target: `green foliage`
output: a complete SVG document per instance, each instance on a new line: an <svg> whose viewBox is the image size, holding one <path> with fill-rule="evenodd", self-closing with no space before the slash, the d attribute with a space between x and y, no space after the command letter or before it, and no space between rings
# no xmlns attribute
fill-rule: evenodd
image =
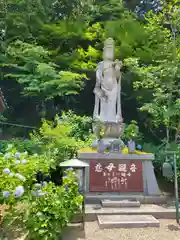
<svg viewBox="0 0 180 240"><path fill-rule="evenodd" d="M39 0L27 1L10 0L3 1L2 24L2 35L0 42L2 49L0 47L0 78L4 94L7 99L9 108L5 113L9 120L13 122L22 123L36 125L40 123L40 118L39 109L43 104L48 116L52 111L48 106L50 101L46 99L52 99L52 108L55 108L53 100L58 98L58 105L64 101L63 96L76 95L83 88L86 77L84 73L78 71L70 66L72 61L74 48L77 48L79 39L82 34L85 24L82 20L83 15L87 8L90 1L83 1L75 0L70 2L64 1L54 1ZM25 109L31 109L33 120Z"/></svg>
<svg viewBox="0 0 180 240"><path fill-rule="evenodd" d="M164 1L160 4L155 1L130 1L108 0L83 1L75 0L71 1L61 0L38 0L28 1L8 0L3 2L3 6L0 10L3 17L0 21L2 28L0 35L1 46L0 51L0 76L2 89L8 101L9 108L5 113L8 121L38 126L42 117L52 120L57 113L71 109L82 114L92 115L94 97L92 93L95 79L95 70L97 63L102 60L103 41L108 37L114 37L116 48L115 54L116 58L123 61L122 76L122 96L123 116L126 123L135 118L147 141L155 141L159 144L166 135L167 143L173 141L177 142L179 133L179 73L179 39L179 22L178 1ZM89 137L87 130L83 133L78 128L83 128L80 119L76 119L78 124L73 123L70 135L83 140ZM135 12L133 13L123 6L127 6ZM149 13L144 17L145 12ZM87 77L91 81L86 81ZM22 132L17 134L22 136Z"/></svg>
<svg viewBox="0 0 180 240"><path fill-rule="evenodd" d="M55 122L43 120L42 126L39 130L35 131L31 134L31 139L16 139L0 141L0 146L1 152L5 153L8 144L12 144L18 149L22 152L26 151L30 154L37 153L41 154L45 153L49 156L52 156L52 159L54 159L54 164L57 166L60 162L70 158L76 153L79 148L90 146L92 141L93 136L91 132L91 126L92 120L90 117L82 116L82 117L75 114L71 111L63 112L61 118L57 117L56 118Z"/></svg>
<svg viewBox="0 0 180 240"><path fill-rule="evenodd" d="M9 60L8 67L13 67L14 70L15 71L9 74L5 74L5 77L11 78L15 78L19 83L23 85L23 92L25 95L36 96L43 96L43 99L48 99L57 96L67 95L72 94L77 94L78 90L83 86L82 78L85 78L85 75L80 75L80 74L67 71L62 71L58 70L56 65L49 61L49 52L42 47L34 44L24 43L20 41L16 41L9 45L7 49L7 57Z"/></svg>
<svg viewBox="0 0 180 240"><path fill-rule="evenodd" d="M180 181L180 148L179 144L177 144L173 142L169 143L168 148L166 146L166 139L163 139L163 143L160 145L155 145L152 143L143 143L143 151L147 152L151 152L151 153L155 154L155 159L153 160L153 164L155 168L156 173L161 176L162 174L162 167L163 163L167 160L173 162L173 154L167 154L166 150L167 151L174 151L176 152L177 162L177 170L179 179ZM173 181L174 181L174 178L170 180Z"/></svg>
<svg viewBox="0 0 180 240"><path fill-rule="evenodd" d="M51 159L47 159L46 156L35 155L27 156L27 153L18 153L15 148L9 146L5 155L1 154L0 169L1 173L0 178L0 196L1 202L7 205L6 213L3 220L3 225L7 232L15 224L21 221L21 226L28 239L58 239L64 229L75 214L80 212L80 208L83 199L79 192L76 174L70 169L65 172L66 176L64 177L62 186L57 186L53 183L48 183L44 182L36 184L35 175L39 169L44 173L47 173L51 164Z"/></svg>
<svg viewBox="0 0 180 240"><path fill-rule="evenodd" d="M126 126L124 131L123 138L123 139L128 140L135 140L139 139L141 135L140 136L139 128L136 121L132 120L130 124Z"/></svg>
<svg viewBox="0 0 180 240"><path fill-rule="evenodd" d="M58 239L64 229L75 214L80 212L80 207L82 203L82 197L78 191L78 185L74 173L68 170L67 175L64 179L63 185L61 187L52 185L54 184L49 184L42 190L48 192L44 197L40 197L37 201L37 197L31 195L28 209L30 209L26 213L25 219L25 223L26 227L29 232L29 239Z"/></svg>
<svg viewBox="0 0 180 240"><path fill-rule="evenodd" d="M44 120L40 129L39 132L34 132L31 136L32 140L36 142L36 143L42 150L47 156L51 157L54 164L54 166L58 166L60 162L64 161L64 160L72 158L74 154L76 154L77 150L85 146L87 146L88 142L82 141L83 140L77 138L77 134L75 137L71 137L74 130L74 125L70 125L68 122L65 122L59 121L59 118L57 118L57 123L55 127L54 124L55 123Z"/></svg>
<svg viewBox="0 0 180 240"><path fill-rule="evenodd" d="M91 137L92 119L91 117L83 116L82 117L73 113L72 111L67 111L69 112L63 112L61 118L62 122L71 126L71 130L70 135L71 136L77 139L79 139L83 141L88 141Z"/></svg>
<svg viewBox="0 0 180 240"><path fill-rule="evenodd" d="M176 141L179 128L179 122L180 108L178 96L179 96L179 82L180 74L179 70L180 62L179 54L180 50L179 39L179 35L177 34L179 27L179 6L177 1L163 1L162 6L162 10L157 14L153 14L151 11L147 16L145 30L152 34L149 37L149 44L154 50L152 53L152 61L147 64L142 63L141 59L126 59L126 64L139 76L139 80L134 82L134 88L143 91L145 90L151 97L143 100L141 96L142 107L139 109L148 113L152 117L152 121L155 127L159 128L163 126L166 130L166 134L167 144L172 141Z"/></svg>
<svg viewBox="0 0 180 240"><path fill-rule="evenodd" d="M143 151L147 152L151 152L151 153L155 154L155 159L153 160L153 164L155 168L155 171L159 173L157 174L161 174L162 168L162 166L165 160L165 148L164 144L159 145L155 145L152 143L143 143Z"/></svg>
<svg viewBox="0 0 180 240"><path fill-rule="evenodd" d="M0 143L0 152L5 153L7 148L10 143L10 145L12 144L17 150L18 148L20 152L26 152L26 151L30 154L36 153L40 152L40 150L35 142L29 139L13 139L9 140L1 140Z"/></svg>
<svg viewBox="0 0 180 240"><path fill-rule="evenodd" d="M0 143L0 151L5 153L6 149L9 144L13 144L15 148L19 149L22 153L26 151L31 154L36 153L43 153L45 150L47 153L51 152L50 149L52 149L52 153L57 154L57 158L59 158L59 161L72 157L76 150L84 146L90 146L93 136L91 132L92 122L92 117L82 116L82 117L73 113L71 110L67 112L63 112L61 118L57 116L55 122L48 121L44 120L40 129L41 130L34 131L31 135L32 139L23 139L1 140ZM59 148L62 151L58 151Z"/></svg>
<svg viewBox="0 0 180 240"><path fill-rule="evenodd" d="M10 195L6 203L6 199L4 199L5 203L12 204L16 204L18 197L17 198L14 196L15 192L15 188L19 186L22 186L23 188L30 189L35 180L36 174L39 170L47 174L51 163L45 156L35 154L33 155L29 155L29 157L27 152L26 152L21 153L16 151L17 150L13 147L14 146L9 144L8 148L6 149L6 153L4 154L1 153L0 160L0 180L1 200L1 204L3 199L2 196L2 191L8 191ZM28 193L24 194L23 193L22 201L26 198Z"/></svg>
<svg viewBox="0 0 180 240"><path fill-rule="evenodd" d="M112 0L113 1L95 2L98 4L93 7L98 11L94 12L95 16L91 15L98 21L94 21L90 26L86 28L84 33L84 37L88 42L88 48L81 48L77 50L77 57L74 62L75 66L82 66L82 69L88 69L95 70L96 65L98 61L102 60L102 52L103 44L104 40L108 37L112 37L115 39L116 51L116 56L123 60L123 59L131 56L135 56L139 57L142 51L140 52L142 46L146 44L147 35L142 26L137 20L135 16L123 7L122 1ZM136 29L136 31L133 30Z"/></svg>

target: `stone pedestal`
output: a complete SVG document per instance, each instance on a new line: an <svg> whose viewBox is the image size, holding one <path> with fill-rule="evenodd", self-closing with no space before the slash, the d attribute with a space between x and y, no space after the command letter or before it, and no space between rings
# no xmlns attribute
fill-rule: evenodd
<svg viewBox="0 0 180 240"><path fill-rule="evenodd" d="M78 158L83 161L89 164L85 171L86 179L86 193L103 194L103 193L118 194L134 193L138 194L142 194L146 196L151 195L160 195L160 191L157 182L154 172L154 168L152 162L154 158L154 154L130 154L108 153L101 154L99 153L93 153L79 152Z"/></svg>
<svg viewBox="0 0 180 240"><path fill-rule="evenodd" d="M124 124L122 119L121 121L115 122L106 122L94 121L93 126L93 130L98 139L102 130L103 132L103 138L108 139L114 139L118 138L123 134L124 130Z"/></svg>

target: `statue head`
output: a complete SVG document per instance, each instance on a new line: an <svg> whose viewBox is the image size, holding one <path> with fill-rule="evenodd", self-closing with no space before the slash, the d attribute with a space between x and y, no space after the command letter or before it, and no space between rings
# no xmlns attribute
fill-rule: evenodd
<svg viewBox="0 0 180 240"><path fill-rule="evenodd" d="M114 40L112 38L108 38L105 42L104 44L103 55L103 59L106 60L114 60Z"/></svg>

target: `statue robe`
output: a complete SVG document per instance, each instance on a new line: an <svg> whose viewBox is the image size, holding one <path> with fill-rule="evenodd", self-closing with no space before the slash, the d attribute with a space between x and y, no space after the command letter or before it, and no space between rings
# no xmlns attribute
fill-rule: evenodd
<svg viewBox="0 0 180 240"><path fill-rule="evenodd" d="M117 76L117 72L113 66L113 62L111 61L104 61L99 63L97 68L96 75L96 85L94 90L95 96L95 102L94 113L93 118L105 122L115 122L121 117L120 106L120 84L119 80Z"/></svg>

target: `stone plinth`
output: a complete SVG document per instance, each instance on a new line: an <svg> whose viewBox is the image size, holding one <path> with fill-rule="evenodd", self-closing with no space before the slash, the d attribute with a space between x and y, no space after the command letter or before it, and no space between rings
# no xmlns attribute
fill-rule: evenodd
<svg viewBox="0 0 180 240"><path fill-rule="evenodd" d="M122 121L116 122L98 122L94 121L93 126L93 130L95 134L97 137L98 139L100 136L100 132L102 129L104 133L103 137L105 140L108 139L114 139L118 138L123 135L124 129L124 123Z"/></svg>
<svg viewBox="0 0 180 240"><path fill-rule="evenodd" d="M101 204L104 209L106 207L111 208L109 207L116 208L133 208L140 207L140 201L134 200L136 201L124 200L115 201L109 200L103 200L102 199Z"/></svg>
<svg viewBox="0 0 180 240"><path fill-rule="evenodd" d="M154 168L152 162L154 158L154 154L128 154L110 153L106 153L102 154L98 153L79 152L78 158L83 161L89 164L85 171L86 179L86 193L103 194L111 193L114 194L122 194L131 193L142 194L146 196L151 195L160 195L160 191L157 182L154 172Z"/></svg>
<svg viewBox="0 0 180 240"><path fill-rule="evenodd" d="M110 228L136 228L155 227L159 227L160 225L159 221L152 216L150 215L138 215L140 216L134 215L129 215L131 216L125 215L98 215L98 220L99 226L101 229Z"/></svg>

